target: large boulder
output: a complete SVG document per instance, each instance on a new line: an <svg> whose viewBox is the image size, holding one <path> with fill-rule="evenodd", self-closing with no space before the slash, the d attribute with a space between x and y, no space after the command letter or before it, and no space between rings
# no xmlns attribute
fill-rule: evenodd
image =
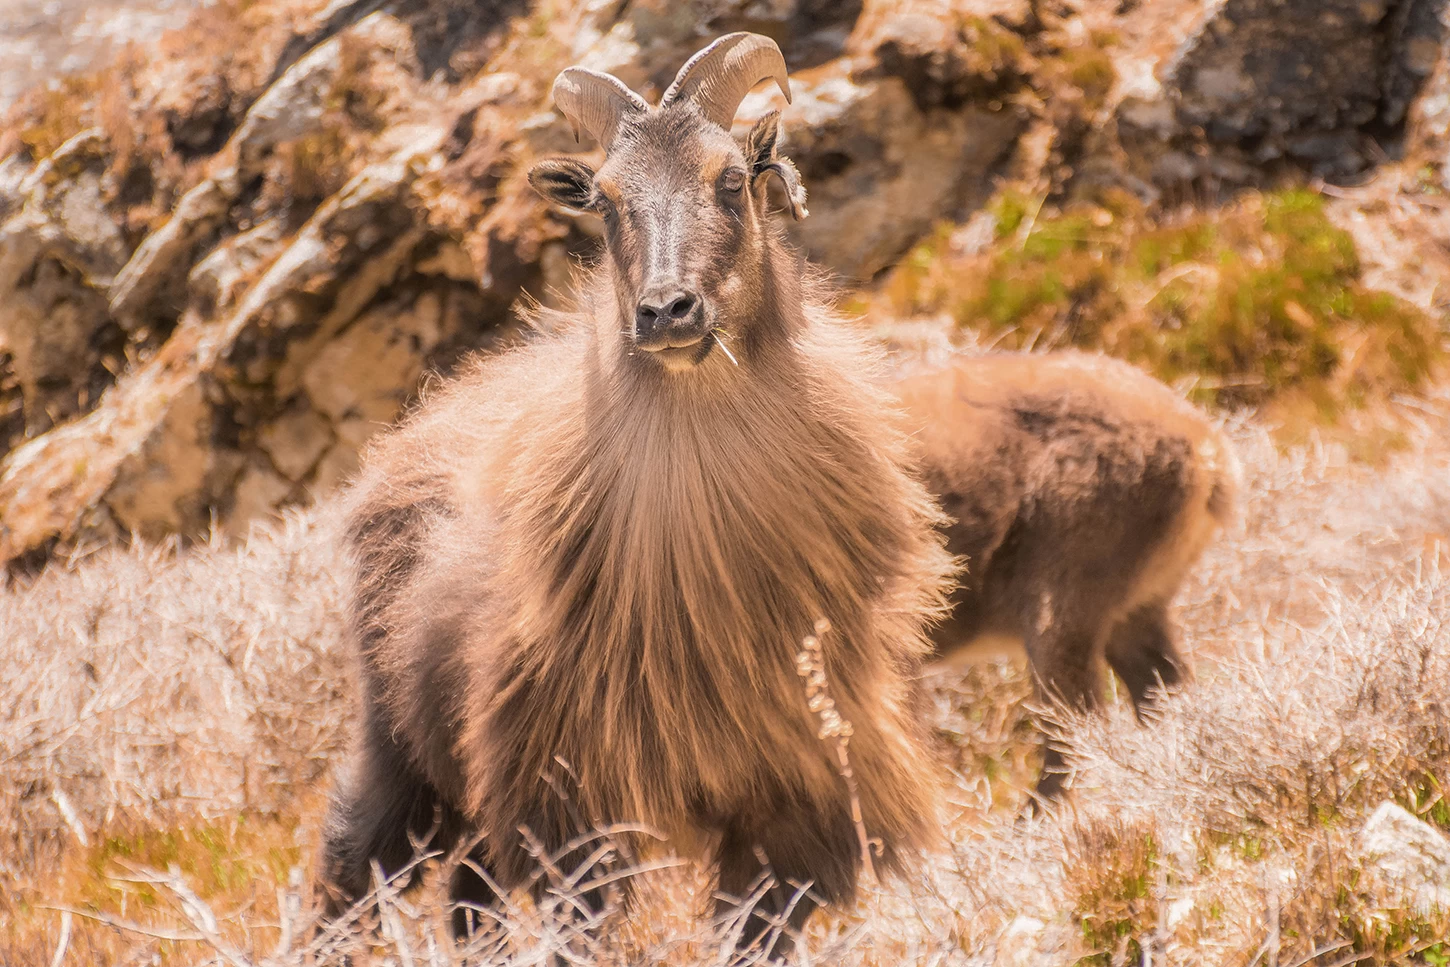
<svg viewBox="0 0 1450 967"><path fill-rule="evenodd" d="M738 116L742 130L769 110L784 108L785 150L796 161L808 191L810 217L791 227L797 240L812 258L849 282L863 283L896 261L905 250L940 222L959 218L990 195L991 177L1026 125L1026 114L997 103L971 101L950 107L921 107L903 78L873 72L855 72L851 63L838 61L795 75L793 103L787 107L779 93L762 92L749 97Z"/></svg>
<svg viewBox="0 0 1450 967"><path fill-rule="evenodd" d="M1148 36L1128 54L1117 120L1122 141L1156 183L1169 184L1206 178L1221 182L1248 182L1271 175L1275 164L1289 164L1329 178L1353 175L1397 150L1410 105L1442 55L1445 0L1229 0L1219 3L1172 3L1178 14L1158 36Z"/></svg>

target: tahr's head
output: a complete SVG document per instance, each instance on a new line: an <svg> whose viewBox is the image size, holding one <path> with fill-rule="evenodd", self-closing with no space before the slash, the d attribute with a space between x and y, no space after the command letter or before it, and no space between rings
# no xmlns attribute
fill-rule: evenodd
<svg viewBox="0 0 1450 967"><path fill-rule="evenodd" d="M769 77L790 97L785 62L773 40L744 32L723 36L688 60L655 108L613 76L577 67L565 70L554 83L554 101L578 132L586 129L606 150L606 160L597 172L576 159L547 159L530 170L530 182L544 197L564 207L593 212L603 219L608 256L612 261L622 334L644 355L675 371L686 371L703 362L718 344L729 354L750 345L762 318L770 253L766 219L766 177L773 174L783 181L793 217L805 217L805 194L793 164L776 152L780 116L774 111L759 121L741 145L728 133L736 111L748 90Z"/></svg>

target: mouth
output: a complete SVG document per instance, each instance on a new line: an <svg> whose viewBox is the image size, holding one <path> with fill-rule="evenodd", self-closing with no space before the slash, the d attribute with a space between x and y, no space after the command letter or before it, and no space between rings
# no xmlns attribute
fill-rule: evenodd
<svg viewBox="0 0 1450 967"><path fill-rule="evenodd" d="M664 342L641 347L668 369L678 371L689 369L699 365L708 357L717 344L718 338L712 328L708 328L697 334L678 335Z"/></svg>
<svg viewBox="0 0 1450 967"><path fill-rule="evenodd" d="M705 323L702 328L668 333L667 337L646 345L637 344L637 348L643 349L662 365L674 373L696 367L709 358L717 346L734 365L741 365L726 345L724 339L711 323Z"/></svg>

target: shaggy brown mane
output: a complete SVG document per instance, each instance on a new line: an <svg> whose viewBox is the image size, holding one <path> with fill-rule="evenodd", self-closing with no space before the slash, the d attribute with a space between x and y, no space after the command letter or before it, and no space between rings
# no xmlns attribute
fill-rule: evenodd
<svg viewBox="0 0 1450 967"><path fill-rule="evenodd" d="M879 355L798 275L800 261L771 235L770 292L786 338L739 346L754 370L746 380L718 353L685 383L665 371L640 373L601 334L614 327L611 270L603 265L584 282L580 310L549 319L550 334L513 353L481 361L426 402L408 423L371 451L347 510L358 576L354 613L375 724L367 732L365 760L380 738L459 816L458 826L483 832L488 872L505 887L525 882L534 862L518 843L520 826L549 844L567 841L583 824L646 821L682 847L779 813L790 834L766 852L784 874L811 878L821 899L843 902L854 890L857 868L845 789L796 676L795 653L818 617L833 622L826 668L840 711L856 725L851 747L867 829L883 841L887 869L925 842L933 825L935 776L918 719L915 671L929 652L925 624L942 609L953 564L933 530L939 515L927 492L905 470L907 447L892 400L881 390ZM339 811L338 828L356 828L356 818ZM357 864L340 850L334 869Z"/></svg>

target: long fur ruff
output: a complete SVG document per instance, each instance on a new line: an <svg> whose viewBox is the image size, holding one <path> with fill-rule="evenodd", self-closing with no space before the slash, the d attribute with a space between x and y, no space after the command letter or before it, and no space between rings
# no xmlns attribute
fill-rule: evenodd
<svg viewBox="0 0 1450 967"><path fill-rule="evenodd" d="M521 826L548 843L563 843L583 826L632 821L651 824L687 853L736 816L788 811L838 827L848 795L798 678L795 655L817 618L832 622L824 654L833 698L855 729L850 748L868 833L881 839L888 868L926 841L935 817L935 772L918 714L917 671L930 650L924 627L943 607L954 566L935 531L939 511L907 467L910 455L894 407L879 385L880 361L864 340L808 291L786 343L731 346L740 368L719 352L685 375L634 367L605 335L614 304L608 270L599 270L575 314L550 321L556 334L476 366L430 398L406 425L373 448L347 507L357 573L353 625L362 653L369 735L391 737L415 771L483 834L492 875L506 888L523 882L534 863L518 845ZM831 900L851 895L855 869L817 888Z"/></svg>

